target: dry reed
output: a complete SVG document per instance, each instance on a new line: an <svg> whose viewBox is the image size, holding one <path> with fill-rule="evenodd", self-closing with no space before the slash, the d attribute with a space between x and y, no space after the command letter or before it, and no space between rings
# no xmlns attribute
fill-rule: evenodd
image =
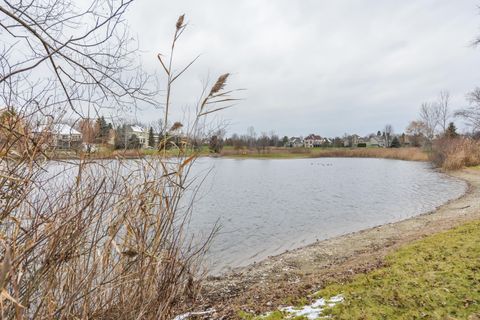
<svg viewBox="0 0 480 320"><path fill-rule="evenodd" d="M456 170L470 166L475 166L480 164L480 142L470 138L464 138L460 137L458 138L446 138L440 139L434 142L431 155L432 162L438 167L444 170Z"/></svg>
<svg viewBox="0 0 480 320"><path fill-rule="evenodd" d="M202 239L192 239L186 231L192 210L193 197L196 190L188 176L195 161L196 155L187 154L177 145L178 157L172 158L160 156L138 160L92 161L86 157L75 160L50 161L45 149L53 147L49 130L34 134L27 128L34 128L36 119L29 106L24 108L18 106L1 114L0 125L0 253L2 260L0 267L0 314L3 319L170 319L176 314L195 308L201 280L204 274L202 259L215 229ZM182 143L189 144L188 133L200 131L198 119L205 114L198 114ZM211 89L215 96L223 96L225 77ZM184 16L180 16L176 24L175 42L184 28ZM170 68L168 76L170 80L178 77ZM207 104L216 103L207 97Z"/></svg>
<svg viewBox="0 0 480 320"><path fill-rule="evenodd" d="M222 155L227 156L243 156L247 157L252 156L283 157L288 158L289 156L294 157L309 157L313 158L328 157L348 157L371 158L380 158L404 160L415 161L428 161L429 159L428 154L420 148L338 148L324 148L320 149L314 148L274 148L267 148L265 152L261 154L254 150L243 149L239 151L237 150L222 150Z"/></svg>

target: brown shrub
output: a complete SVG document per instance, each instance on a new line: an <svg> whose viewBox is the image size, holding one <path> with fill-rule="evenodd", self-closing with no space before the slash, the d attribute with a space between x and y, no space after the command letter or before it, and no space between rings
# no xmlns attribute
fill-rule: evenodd
<svg viewBox="0 0 480 320"><path fill-rule="evenodd" d="M432 148L432 152L430 156L431 160L436 166L445 170L455 170L470 166L474 166L480 164L480 142L469 138L444 138L435 141Z"/></svg>

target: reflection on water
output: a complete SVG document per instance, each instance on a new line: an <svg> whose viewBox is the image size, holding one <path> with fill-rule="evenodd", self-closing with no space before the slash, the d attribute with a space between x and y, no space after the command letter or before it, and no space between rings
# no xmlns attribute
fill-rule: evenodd
<svg viewBox="0 0 480 320"><path fill-rule="evenodd" d="M218 219L222 227L211 248L209 259L214 272L220 272L227 268L245 265L279 253L323 239L407 218L430 211L449 200L460 196L466 189L466 183L431 170L428 164L395 160L332 158L277 160L243 160L202 158L195 170L198 174L214 167L200 190L191 221L191 232L198 234L207 233Z"/></svg>

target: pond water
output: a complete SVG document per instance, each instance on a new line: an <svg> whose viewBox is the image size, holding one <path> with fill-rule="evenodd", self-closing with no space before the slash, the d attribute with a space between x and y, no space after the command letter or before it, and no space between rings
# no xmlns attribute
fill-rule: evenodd
<svg viewBox="0 0 480 320"><path fill-rule="evenodd" d="M430 211L442 204L463 194L467 187L464 182L435 171L426 163L379 159L332 158L276 160L262 160L250 159L244 160L201 158L194 171L198 174L211 170L198 194L190 226L193 233L207 234L218 220L221 228L210 249L209 260L213 272L218 273L233 267L243 266L270 256L324 239L404 219Z"/></svg>
<svg viewBox="0 0 480 320"><path fill-rule="evenodd" d="M271 256L321 240L404 219L430 211L450 200L458 197L464 193L467 187L466 183L436 171L427 163L380 159L343 158L292 159L270 160L250 159L198 158L189 176L194 186L200 185L194 202L188 233L201 239L208 235L217 222L221 227L211 245L208 257L211 273L218 274L234 267L244 266ZM75 165L52 162L48 167L45 184L39 189L46 195L67 190L64 186L74 182L77 172ZM144 161L130 160L120 162L114 160L93 162L92 175L98 174L98 164L134 181L133 169L141 167Z"/></svg>

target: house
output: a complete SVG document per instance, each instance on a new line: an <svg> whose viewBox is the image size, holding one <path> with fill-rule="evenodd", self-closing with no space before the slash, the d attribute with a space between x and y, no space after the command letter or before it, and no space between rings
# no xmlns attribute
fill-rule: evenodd
<svg viewBox="0 0 480 320"><path fill-rule="evenodd" d="M367 142L367 146L370 147L385 147L385 139L381 136L372 136Z"/></svg>
<svg viewBox="0 0 480 320"><path fill-rule="evenodd" d="M304 139L304 146L307 148L320 147L323 143L324 141L319 135L311 134Z"/></svg>
<svg viewBox="0 0 480 320"><path fill-rule="evenodd" d="M48 148L51 148L64 150L79 149L82 144L82 134L78 131L72 128L70 125L66 124L56 123L58 124L44 125L40 125L32 130L33 136L37 138L42 137L44 142Z"/></svg>
<svg viewBox="0 0 480 320"><path fill-rule="evenodd" d="M108 143L113 144L118 148L146 148L148 145L148 129L145 128L139 125L121 125L120 127L116 128L115 132L110 133Z"/></svg>
<svg viewBox="0 0 480 320"><path fill-rule="evenodd" d="M358 147L356 146L360 143L365 143L365 139L356 134L352 134L354 135L347 136L344 140L344 147Z"/></svg>
<svg viewBox="0 0 480 320"><path fill-rule="evenodd" d="M322 144L328 146L332 145L333 144L333 140L329 138L323 138L323 140Z"/></svg>
<svg viewBox="0 0 480 320"><path fill-rule="evenodd" d="M302 138L298 137L290 137L288 141L285 146L288 147L302 147L304 146L304 142Z"/></svg>
<svg viewBox="0 0 480 320"><path fill-rule="evenodd" d="M411 146L420 146L421 144L421 137L417 136L410 136L403 133L399 138L400 140L401 145L404 146L408 147Z"/></svg>
<svg viewBox="0 0 480 320"><path fill-rule="evenodd" d="M148 129L143 127L139 125L130 125L126 127L126 132L127 140L130 140L135 135L138 140L138 142L141 148L145 148L148 147Z"/></svg>

